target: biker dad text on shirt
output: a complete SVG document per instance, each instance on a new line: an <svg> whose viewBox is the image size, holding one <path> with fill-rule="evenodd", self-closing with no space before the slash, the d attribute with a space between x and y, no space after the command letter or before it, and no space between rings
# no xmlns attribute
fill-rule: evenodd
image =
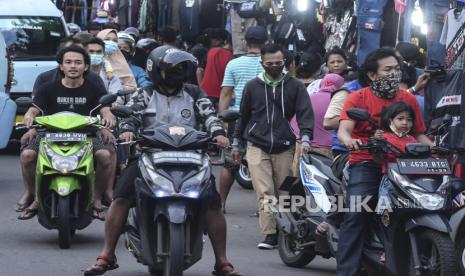
<svg viewBox="0 0 465 276"><path fill-rule="evenodd" d="M74 112L83 115L88 115L90 111L98 105L98 100L104 95L108 93L99 86L89 81L85 80L82 86L75 88L67 88L59 81L53 81L46 83L40 87L34 98L35 104L42 108L46 114L53 114L58 112L67 111Z"/></svg>

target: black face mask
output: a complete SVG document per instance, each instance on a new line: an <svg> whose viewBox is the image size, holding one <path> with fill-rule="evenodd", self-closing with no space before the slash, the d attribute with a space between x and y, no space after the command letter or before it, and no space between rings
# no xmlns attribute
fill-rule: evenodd
<svg viewBox="0 0 465 276"><path fill-rule="evenodd" d="M268 66L264 67L265 72L272 78L276 79L280 77L283 71L284 67L284 65L280 65L282 66Z"/></svg>
<svg viewBox="0 0 465 276"><path fill-rule="evenodd" d="M167 87L171 88L175 88L178 89L182 87L185 80L184 73L184 69L175 67L167 70L166 69L164 79L162 79L162 84Z"/></svg>
<svg viewBox="0 0 465 276"><path fill-rule="evenodd" d="M126 61L128 62L132 59L132 55L130 53L126 51L121 51Z"/></svg>

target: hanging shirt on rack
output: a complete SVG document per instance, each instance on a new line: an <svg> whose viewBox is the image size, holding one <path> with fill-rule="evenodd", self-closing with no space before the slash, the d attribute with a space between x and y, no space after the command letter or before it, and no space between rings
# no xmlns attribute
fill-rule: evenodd
<svg viewBox="0 0 465 276"><path fill-rule="evenodd" d="M455 9L450 9L447 13L440 40L440 43L448 47L450 43L454 38L456 34L462 25L465 21L465 12L461 11L456 15L458 15L456 18Z"/></svg>

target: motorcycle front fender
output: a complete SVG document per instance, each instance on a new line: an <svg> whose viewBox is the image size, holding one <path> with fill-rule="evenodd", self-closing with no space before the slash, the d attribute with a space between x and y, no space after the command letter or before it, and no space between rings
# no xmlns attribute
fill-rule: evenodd
<svg viewBox="0 0 465 276"><path fill-rule="evenodd" d="M63 196L67 196L76 190L80 190L81 189L79 181L76 177L72 176L56 176L58 177L53 177L50 184L49 189L56 192L58 195Z"/></svg>
<svg viewBox="0 0 465 276"><path fill-rule="evenodd" d="M406 232L408 232L416 228L420 227L424 227L441 232L449 234L452 230L450 224L446 218L443 214L435 213L431 213L427 214L422 214L408 219L405 226Z"/></svg>
<svg viewBox="0 0 465 276"><path fill-rule="evenodd" d="M465 225L465 208L463 208L459 210L452 215L449 221L452 231L450 235L454 243L455 243L457 238L460 233L459 232L460 229L462 224Z"/></svg>
<svg viewBox="0 0 465 276"><path fill-rule="evenodd" d="M180 201L174 201L169 204L168 204L166 209L166 213L168 221L175 224L181 224L185 222L187 218L187 207L185 203Z"/></svg>

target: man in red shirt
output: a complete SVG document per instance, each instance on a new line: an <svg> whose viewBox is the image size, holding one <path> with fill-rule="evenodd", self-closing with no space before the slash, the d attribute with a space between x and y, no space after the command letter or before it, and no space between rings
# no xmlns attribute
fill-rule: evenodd
<svg viewBox="0 0 465 276"><path fill-rule="evenodd" d="M210 49L207 56L206 65L204 76L201 82L200 87L206 92L208 96L211 100L215 108L218 109L218 105L220 96L221 87L228 62L234 58L232 50L231 35L225 31L227 34L227 38L225 39L225 43L223 47L217 47Z"/></svg>
<svg viewBox="0 0 465 276"><path fill-rule="evenodd" d="M418 142L433 146L432 142L424 135L425 127L420 108L414 96L399 87L401 78L400 61L393 49L381 48L374 51L368 55L362 67L363 72L361 77L365 77L370 86L349 95L345 103L341 114L338 138L346 147L352 150L349 156L350 172L347 191L348 206L353 206L350 202L362 197L372 196L376 198L382 174L380 165L374 162L368 151L358 151L358 143L365 143L375 131L368 122L357 122L350 119L347 114L347 110L354 107L362 108L368 110L372 119L379 125L381 111L396 102L404 102L410 105L414 111L416 120L411 133ZM368 215L362 208L362 212L345 212L344 221L341 225L337 256L337 276L350 276L359 275L364 239L364 233L369 220Z"/></svg>

